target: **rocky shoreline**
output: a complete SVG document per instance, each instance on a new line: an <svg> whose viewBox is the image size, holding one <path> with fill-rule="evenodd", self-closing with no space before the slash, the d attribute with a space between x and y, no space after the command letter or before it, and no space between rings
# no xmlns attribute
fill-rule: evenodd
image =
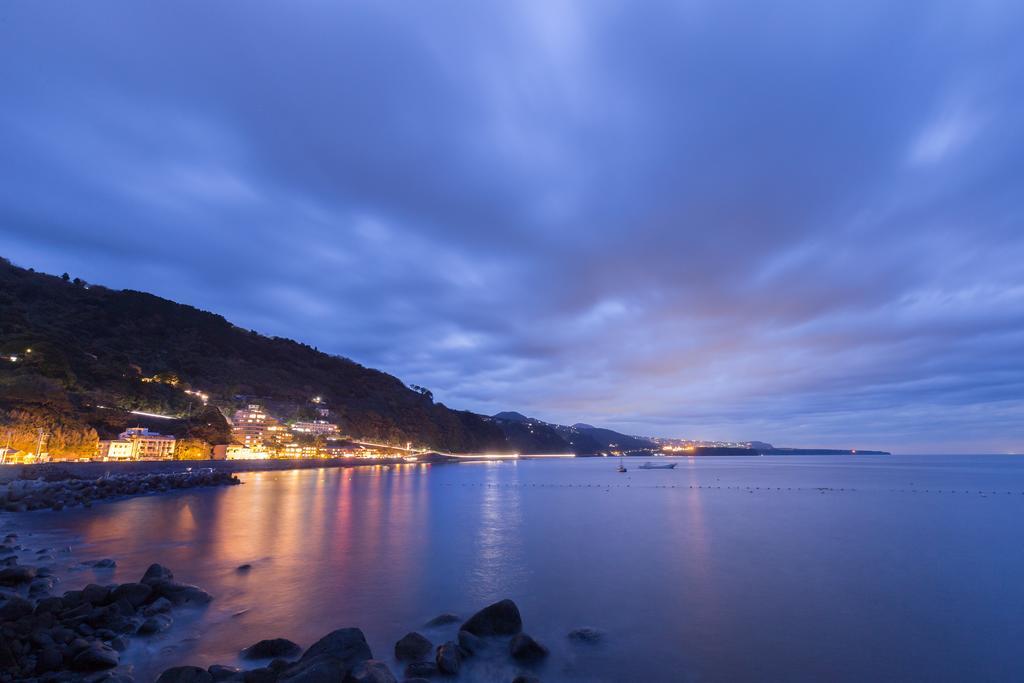
<svg viewBox="0 0 1024 683"><path fill-rule="evenodd" d="M54 588L59 581L50 566L18 563L19 553L33 555L32 549L21 546L17 533L9 533L0 545L0 683L134 683L133 668L120 660L131 638L151 636L171 629L176 609L206 606L214 597L196 586L175 581L172 571L156 563L150 566L138 582L104 585L94 583L56 595ZM281 636L260 641L240 651L240 660L263 664L246 670L231 665L178 666L165 670L157 679L157 683L397 683L398 679L385 661L375 658L360 628L351 627L334 630L306 649ZM516 603L508 599L489 605L460 624L456 638L436 644L418 631L410 631L394 644L394 659L401 665L405 683L458 676L467 660L478 657L502 661L524 670L511 677L512 683L536 683L540 680L530 671L550 655L548 649L523 631L523 621ZM594 643L602 634L594 629L580 629L569 634L571 640ZM443 614L423 625L428 630L461 622L456 615ZM117 563L110 558L84 563L96 569L112 569ZM41 548L34 553L41 563L52 559L51 549Z"/></svg>
<svg viewBox="0 0 1024 683"><path fill-rule="evenodd" d="M129 637L155 634L171 628L174 610L181 607L206 605L213 597L198 587L176 581L169 569L156 564L150 566L138 582L107 585L91 583L80 590L67 591L59 596L53 594L58 580L51 567L19 564L17 553L29 551L19 544L17 534L6 535L0 549L0 682L35 681L42 683L89 682L130 683L133 679L130 668L121 666L120 655L127 647ZM113 568L116 563L110 558L89 563L94 569ZM40 560L52 559L47 548L36 552Z"/></svg>
<svg viewBox="0 0 1024 683"><path fill-rule="evenodd" d="M375 658L362 631L354 626L330 632L304 651L298 644L281 637L259 641L241 652L242 659L271 659L265 666L246 670L226 665L214 665L204 668L193 666L177 666L166 670L157 678L157 683L395 683L399 681L384 660ZM405 665L403 683L423 683L437 677L450 679L459 675L465 661L478 656L504 657L519 666L530 668L549 656L549 650L523 631L523 624L519 609L513 601L505 599L484 608L462 623L456 639L436 645L418 631L409 632L394 645L394 658ZM590 642L601 635L594 629L580 629L569 634L570 638ZM511 679L512 683L539 683L540 679L529 672L521 672ZM428 622L427 627L459 622L459 617L445 614Z"/></svg>
<svg viewBox="0 0 1024 683"><path fill-rule="evenodd" d="M192 468L176 472L105 474L98 477L84 477L57 466L38 466L34 469L25 470L19 478L0 485L0 508L8 512L24 512L43 509L60 510L66 507L82 506L89 507L95 501L107 500L187 488L232 485L241 484L240 480L231 472L206 468Z"/></svg>

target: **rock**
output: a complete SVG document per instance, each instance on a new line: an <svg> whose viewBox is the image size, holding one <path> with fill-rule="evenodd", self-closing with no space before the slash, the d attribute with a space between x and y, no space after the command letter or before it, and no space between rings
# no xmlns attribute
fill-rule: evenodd
<svg viewBox="0 0 1024 683"><path fill-rule="evenodd" d="M322 654L317 656L306 659L305 656L297 663L280 674L277 683L339 683L352 667L347 665L340 659L327 654Z"/></svg>
<svg viewBox="0 0 1024 683"><path fill-rule="evenodd" d="M112 648L97 642L95 642L89 645L75 656L72 663L74 669L80 671L92 671L112 668L117 666L119 662L119 653Z"/></svg>
<svg viewBox="0 0 1024 683"><path fill-rule="evenodd" d="M482 650L485 646L483 639L465 630L460 630L457 637L460 647L467 653L471 655L477 653Z"/></svg>
<svg viewBox="0 0 1024 683"><path fill-rule="evenodd" d="M540 683L540 679L534 676L526 674L519 674L513 679L512 683Z"/></svg>
<svg viewBox="0 0 1024 683"><path fill-rule="evenodd" d="M9 586L17 586L17 585L31 582L36 576L36 569L30 566L16 565L0 569L0 585Z"/></svg>
<svg viewBox="0 0 1024 683"><path fill-rule="evenodd" d="M211 677L214 683L219 683L220 681L237 680L243 680L242 671L235 667L223 665L211 665L207 670Z"/></svg>
<svg viewBox="0 0 1024 683"><path fill-rule="evenodd" d="M384 662L371 659L358 663L346 677L344 683L397 683L396 679Z"/></svg>
<svg viewBox="0 0 1024 683"><path fill-rule="evenodd" d="M444 613L426 622L425 627L431 628L445 625L461 621L459 616L449 613Z"/></svg>
<svg viewBox="0 0 1024 683"><path fill-rule="evenodd" d="M116 561L112 559L108 558L98 560L87 563L91 566L96 569L111 569L116 567Z"/></svg>
<svg viewBox="0 0 1024 683"><path fill-rule="evenodd" d="M536 641L530 636L524 633L519 633L512 638L509 648L512 657L518 660L530 662L537 661L546 657L549 653L548 649Z"/></svg>
<svg viewBox="0 0 1024 683"><path fill-rule="evenodd" d="M361 630L357 628L342 628L329 633L311 646L300 658L300 663L326 655L341 662L346 672L359 662L374 658Z"/></svg>
<svg viewBox="0 0 1024 683"><path fill-rule="evenodd" d="M437 648L435 661L440 672L445 674L454 675L458 673L461 666L462 658L462 654L458 644L452 641L448 641Z"/></svg>
<svg viewBox="0 0 1024 683"><path fill-rule="evenodd" d="M252 565L248 563L240 565L236 568L236 572L243 573L250 571L252 569Z"/></svg>
<svg viewBox="0 0 1024 683"><path fill-rule="evenodd" d="M82 597L84 601L94 605L105 605L109 600L111 590L107 587L94 584L88 584L82 591Z"/></svg>
<svg viewBox="0 0 1024 683"><path fill-rule="evenodd" d="M117 601L121 599L125 599L136 609L142 606L150 597L153 591L149 585L142 583L131 582L117 585L111 592L111 601Z"/></svg>
<svg viewBox="0 0 1024 683"><path fill-rule="evenodd" d="M59 650L54 646L49 646L41 649L38 653L36 659L36 673L42 673L59 670L63 663L63 658Z"/></svg>
<svg viewBox="0 0 1024 683"><path fill-rule="evenodd" d="M284 638L276 638L262 640L242 650L240 655L244 659L269 659L277 657L297 657L301 652L301 647L292 641Z"/></svg>
<svg viewBox="0 0 1024 683"><path fill-rule="evenodd" d="M147 570L140 580L140 583L149 584L159 581L172 581L174 577L172 571L158 564L152 564Z"/></svg>
<svg viewBox="0 0 1024 683"><path fill-rule="evenodd" d="M171 602L165 598L159 597L150 604L145 606L142 611L144 616L151 616L155 614L164 613L170 611L173 606Z"/></svg>
<svg viewBox="0 0 1024 683"><path fill-rule="evenodd" d="M180 666L171 668L166 670L156 679L156 683L213 683L213 677L209 672L199 667L193 666Z"/></svg>
<svg viewBox="0 0 1024 683"><path fill-rule="evenodd" d="M166 614L156 614L145 619L139 627L137 633L141 635L150 635L163 632L169 629L173 623L172 618Z"/></svg>
<svg viewBox="0 0 1024 683"><path fill-rule="evenodd" d="M0 608L0 621L7 622L12 622L26 616L31 615L34 611L35 607L31 601L17 595L12 595Z"/></svg>
<svg viewBox="0 0 1024 683"><path fill-rule="evenodd" d="M478 636L511 635L518 633L522 630L522 619L518 608L514 602L509 599L505 599L486 607L475 614L462 625L461 629Z"/></svg>
<svg viewBox="0 0 1024 683"><path fill-rule="evenodd" d="M406 666L404 674L406 678L430 678L438 675L439 671L436 662L430 661L425 662L414 662L410 663Z"/></svg>
<svg viewBox="0 0 1024 683"><path fill-rule="evenodd" d="M263 667L244 672L242 677L243 683L277 683L279 674L268 667Z"/></svg>
<svg viewBox="0 0 1024 683"><path fill-rule="evenodd" d="M156 594L167 599L174 605L200 605L207 604L213 599L211 595L196 586L169 580L153 580L148 583Z"/></svg>
<svg viewBox="0 0 1024 683"><path fill-rule="evenodd" d="M110 640L110 646L116 650L122 652L126 650L128 646L129 642L127 637L123 635L119 635Z"/></svg>
<svg viewBox="0 0 1024 683"><path fill-rule="evenodd" d="M568 634L568 638L577 642L594 643L601 641L604 637L604 633L600 630L588 627L573 629Z"/></svg>
<svg viewBox="0 0 1024 683"><path fill-rule="evenodd" d="M427 658L434 648L433 644L424 636L416 632L410 632L401 638L395 645L395 658L399 661L419 661Z"/></svg>

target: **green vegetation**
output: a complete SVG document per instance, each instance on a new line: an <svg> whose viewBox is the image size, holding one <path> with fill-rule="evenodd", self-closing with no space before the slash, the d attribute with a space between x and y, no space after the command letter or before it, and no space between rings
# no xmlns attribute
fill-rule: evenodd
<svg viewBox="0 0 1024 683"><path fill-rule="evenodd" d="M223 317L141 292L112 290L73 279L36 273L0 260L0 446L9 431L21 450L44 429L50 433L49 452L90 455L98 438L110 438L123 428L147 422L126 412L133 410L183 417L150 425L155 430L212 444L228 442L230 430L215 404L226 412L249 400L293 406L293 412L303 413L311 397L320 396L345 435L401 445L407 442L453 452L496 450L526 452L570 449L554 432L535 437L519 426L507 431L498 422L434 402L430 391L420 387L411 390L397 378L291 340L265 336L232 325ZM206 392L212 405L204 408L187 390Z"/></svg>

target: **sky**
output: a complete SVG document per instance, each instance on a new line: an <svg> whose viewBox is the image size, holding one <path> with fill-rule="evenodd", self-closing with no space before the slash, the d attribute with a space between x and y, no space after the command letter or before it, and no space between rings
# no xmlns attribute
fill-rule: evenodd
<svg viewBox="0 0 1024 683"><path fill-rule="evenodd" d="M762 439L779 445L883 448L899 452L1024 452L1024 43L1024 5L1017 0L797 2L551 0L500 2L178 0L174 2L10 0L0 4L0 254L23 266L115 287L144 290L221 314L242 327L297 339L430 388L445 405L488 413L511 409L555 423L589 422L637 434L712 439Z"/></svg>

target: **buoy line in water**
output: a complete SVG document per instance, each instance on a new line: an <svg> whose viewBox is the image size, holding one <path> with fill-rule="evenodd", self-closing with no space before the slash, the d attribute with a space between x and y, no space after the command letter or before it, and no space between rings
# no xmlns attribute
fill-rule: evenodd
<svg viewBox="0 0 1024 683"><path fill-rule="evenodd" d="M731 490L751 493L760 492L797 492L844 493L863 492L925 494L943 494L952 495L957 494L978 495L982 497L1005 495L1024 495L1024 491L1005 491L958 489L860 489L853 487L783 487L700 485L668 484L638 484L637 488L694 490ZM495 484L489 483L444 483L440 485L450 487L459 486L465 488L513 489L539 488L556 489L567 489L571 488L609 490L616 488L632 488L632 478L628 483L590 484L522 483Z"/></svg>

